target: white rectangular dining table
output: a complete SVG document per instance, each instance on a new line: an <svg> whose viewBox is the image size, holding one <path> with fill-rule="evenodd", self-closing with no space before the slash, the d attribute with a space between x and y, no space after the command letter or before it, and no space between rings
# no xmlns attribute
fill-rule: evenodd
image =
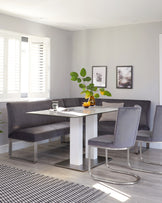
<svg viewBox="0 0 162 203"><path fill-rule="evenodd" d="M88 140L94 137L98 137L98 114L103 113L115 111L119 110L117 108L113 108L98 106L94 106L88 108L80 107L60 108L56 111L51 110L53 109L28 112L29 113L43 115L55 116L64 117L69 117L70 119L70 160L66 160L58 163L55 165L76 170L83 171L87 170L87 162L86 164L88 157ZM85 117L85 158L83 158L83 117ZM92 149L92 152L91 152L94 163L91 164L95 165L99 163L98 162L97 149Z"/></svg>

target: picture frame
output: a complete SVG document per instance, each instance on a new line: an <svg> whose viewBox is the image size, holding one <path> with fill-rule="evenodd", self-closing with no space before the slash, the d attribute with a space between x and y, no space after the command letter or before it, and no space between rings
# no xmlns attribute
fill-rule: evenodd
<svg viewBox="0 0 162 203"><path fill-rule="evenodd" d="M92 66L92 82L96 88L97 87L103 88L107 87L107 66Z"/></svg>
<svg viewBox="0 0 162 203"><path fill-rule="evenodd" d="M125 89L132 89L133 87L133 66L131 65L128 65L124 66L116 66L116 88Z"/></svg>

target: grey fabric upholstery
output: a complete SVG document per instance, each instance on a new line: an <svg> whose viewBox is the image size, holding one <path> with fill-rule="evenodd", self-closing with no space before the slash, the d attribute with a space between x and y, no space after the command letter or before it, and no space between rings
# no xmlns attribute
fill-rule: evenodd
<svg viewBox="0 0 162 203"><path fill-rule="evenodd" d="M114 137L115 139L114 135L105 135L97 137L96 137L89 140L88 143L89 145L96 146L104 147L105 148L114 142Z"/></svg>
<svg viewBox="0 0 162 203"><path fill-rule="evenodd" d="M139 121L140 119L141 109L137 107L121 107L123 108L119 108L117 120L115 128L114 137L114 142L112 143L109 142L112 140L110 136L102 136L97 138L93 138L88 141L88 144L92 146L95 146L109 148L121 148L119 149L125 148L129 148L133 146L134 146L135 143L138 130Z"/></svg>
<svg viewBox="0 0 162 203"><path fill-rule="evenodd" d="M65 98L64 100L63 98L64 106L65 107L71 107L82 106L82 98Z"/></svg>
<svg viewBox="0 0 162 203"><path fill-rule="evenodd" d="M137 141L150 142L162 142L162 105L157 105L156 108L154 119L153 127L153 131L140 131L138 132Z"/></svg>
<svg viewBox="0 0 162 203"><path fill-rule="evenodd" d="M70 128L69 123L67 126L67 119L62 117L49 116L39 115L29 114L25 112L27 112L39 110L44 110L49 109L51 108L52 100L43 100L45 101L24 102L11 102L7 103L8 117L8 137L10 138L33 142L48 139L52 137L64 135L69 134L69 130ZM61 104L62 100L60 103Z"/></svg>
<svg viewBox="0 0 162 203"><path fill-rule="evenodd" d="M44 140L49 139L54 137L63 136L69 134L70 130L70 125L66 118L60 117L50 116L40 115L28 114L27 112L40 110L44 110L51 109L52 104L52 100L43 100L45 101L23 102L11 102L7 103L8 119L8 126L9 148L9 153L10 159L12 156L12 140L15 139L31 142L33 142L34 148L33 159L34 163L37 162L38 158L37 148L38 142ZM58 100L59 102L59 106L64 106L63 100Z"/></svg>
<svg viewBox="0 0 162 203"><path fill-rule="evenodd" d="M98 134L101 135L110 134L114 134L115 125L115 121L99 121L98 128Z"/></svg>
<svg viewBox="0 0 162 203"><path fill-rule="evenodd" d="M15 131L15 132L10 134L9 137L9 138L22 140L32 142L40 141L54 137L65 135L70 133L70 126L69 122L59 122L61 123L56 123L45 125L38 126L29 128L27 128Z"/></svg>
<svg viewBox="0 0 162 203"><path fill-rule="evenodd" d="M100 99L96 99L96 105L97 105L101 106L103 101L105 102L114 103L124 103L124 107L132 107L136 105L142 106L141 107L142 109L141 114L139 126L138 130L149 130L149 122L150 106L151 102L147 100L136 100L118 99L102 99L98 98ZM114 133L115 125L115 121L113 126L113 123L111 121L106 123L103 123L102 121L98 123L99 131L98 130L99 135L102 135L107 133L108 132ZM106 126L104 131L104 125L107 125L107 128ZM98 117L100 120L101 114Z"/></svg>
<svg viewBox="0 0 162 203"><path fill-rule="evenodd" d="M46 100L42 101L26 102L11 102L7 103L8 117L8 128L9 134L14 131L24 128L32 127L37 126L49 124L56 122L62 122L66 121L66 119L62 117L58 117L50 116L38 115L28 114L25 112L50 109L51 107L52 101L50 100Z"/></svg>

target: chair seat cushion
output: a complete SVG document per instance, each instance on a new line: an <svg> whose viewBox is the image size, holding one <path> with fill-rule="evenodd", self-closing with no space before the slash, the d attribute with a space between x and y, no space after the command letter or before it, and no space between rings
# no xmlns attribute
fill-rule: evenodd
<svg viewBox="0 0 162 203"><path fill-rule="evenodd" d="M88 140L88 145L95 146L104 147L108 146L108 145L113 143L114 139L114 135L104 135L102 136L96 137Z"/></svg>
<svg viewBox="0 0 162 203"><path fill-rule="evenodd" d="M151 131L145 130L140 130L138 131L138 135L136 136L140 137L138 136L143 137L151 137L152 133Z"/></svg>
<svg viewBox="0 0 162 203"><path fill-rule="evenodd" d="M44 125L28 128L25 128L14 132L10 134L9 133L9 138L18 139L31 142L42 141L40 140L50 139L50 138L64 135L69 134L70 130L70 123L68 122L59 122L61 123L57 123Z"/></svg>
<svg viewBox="0 0 162 203"><path fill-rule="evenodd" d="M152 142L152 138L150 137L137 136L136 141L148 142Z"/></svg>
<svg viewBox="0 0 162 203"><path fill-rule="evenodd" d="M94 138L88 140L88 145L93 146L100 148L100 147L102 148L106 148L112 150L124 150L128 148L124 145L122 146L121 144L120 147L118 145L114 143L114 139L115 139L114 135L104 135L102 136L101 136Z"/></svg>
<svg viewBox="0 0 162 203"><path fill-rule="evenodd" d="M138 142L142 141L140 142L146 142L147 143L151 142L154 143L152 142L157 143L162 143L162 138L158 139L154 137L148 136L137 136L136 141L140 141Z"/></svg>

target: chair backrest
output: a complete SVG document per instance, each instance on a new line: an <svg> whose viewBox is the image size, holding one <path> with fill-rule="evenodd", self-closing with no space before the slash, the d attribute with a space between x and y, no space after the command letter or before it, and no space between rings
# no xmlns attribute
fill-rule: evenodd
<svg viewBox="0 0 162 203"><path fill-rule="evenodd" d="M162 105L157 105L156 108L154 119L153 129L152 136L152 141L158 141L156 142L161 141L162 141Z"/></svg>
<svg viewBox="0 0 162 203"><path fill-rule="evenodd" d="M141 112L141 108L139 107L120 107L118 111L118 115L116 124L115 129L114 136L115 134L115 139L114 144L119 148L129 148L135 145L136 137L137 135L140 118Z"/></svg>

